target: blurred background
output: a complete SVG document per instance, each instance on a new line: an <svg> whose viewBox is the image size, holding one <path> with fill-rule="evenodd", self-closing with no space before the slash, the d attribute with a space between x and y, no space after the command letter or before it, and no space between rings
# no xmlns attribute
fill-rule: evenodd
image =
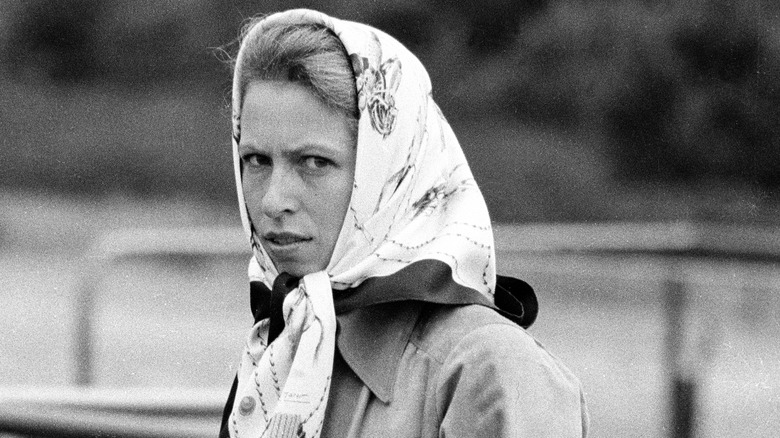
<svg viewBox="0 0 780 438"><path fill-rule="evenodd" d="M293 4L373 25L395 36L418 56L431 74L435 98L457 133L496 224L703 224L734 230L728 239L740 241L740 230L760 230L750 241L770 245L759 257L746 250L684 265L703 314L706 345L696 379L700 384L696 432L703 436L771 436L780 426L780 284L777 261L780 188L780 4L769 0L590 1L564 0L409 0L386 2L308 0ZM92 267L94 245L105 233L139 227L238 227L230 147L230 71L227 64L242 22L252 16L293 7L285 1L203 0L0 0L0 325L0 385L68 386L74 383L78 291ZM669 426L668 301L664 301L670 257L646 254L611 257L526 256L507 246L498 267L533 283L543 307L533 333L581 376L591 401L594 436L666 436ZM134 260L104 271L95 303L95 385L109 387L214 388L227 394L249 319L245 277L246 253L228 257ZM554 240L556 228L551 225L537 235ZM529 239L510 233L521 244Z"/></svg>

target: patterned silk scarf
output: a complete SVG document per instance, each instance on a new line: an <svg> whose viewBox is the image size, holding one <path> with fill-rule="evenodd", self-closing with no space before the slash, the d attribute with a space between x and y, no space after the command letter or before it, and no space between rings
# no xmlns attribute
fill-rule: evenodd
<svg viewBox="0 0 780 438"><path fill-rule="evenodd" d="M436 259L449 265L455 282L484 294L492 301L496 284L493 238L488 211L456 138L432 97L429 76L417 58L395 39L370 26L332 18L312 10L292 10L268 16L253 27L244 38L253 38L264 25L314 23L329 27L340 39L350 57L356 81L360 110L355 177L350 205L330 262L324 271L306 275L284 299L283 312L286 323L279 337L268 344L269 319L261 320L251 329L239 367L237 392L228 425L231 437L319 437L327 403L335 344L336 323L332 296L340 290L357 286L367 278L391 275L416 261ZM244 202L239 154L241 96L238 83L244 57L243 44L236 59L233 92L233 140L234 164L241 217L254 252L249 268L250 281L261 281L270 289L279 274L257 238Z"/></svg>

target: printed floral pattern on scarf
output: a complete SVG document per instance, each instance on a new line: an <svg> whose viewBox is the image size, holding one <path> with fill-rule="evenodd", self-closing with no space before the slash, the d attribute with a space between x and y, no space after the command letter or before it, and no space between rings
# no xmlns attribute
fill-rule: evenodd
<svg viewBox="0 0 780 438"><path fill-rule="evenodd" d="M379 65L372 65L371 59L355 54L350 55L356 77L356 85L358 93L358 103L360 111L368 110L372 127L384 137L390 135L394 129L398 110L395 105L394 95L398 88L401 78L401 62L395 58L388 59Z"/></svg>

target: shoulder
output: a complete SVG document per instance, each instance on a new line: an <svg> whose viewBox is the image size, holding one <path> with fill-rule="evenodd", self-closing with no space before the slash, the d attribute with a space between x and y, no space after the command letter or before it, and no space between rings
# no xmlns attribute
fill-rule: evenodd
<svg viewBox="0 0 780 438"><path fill-rule="evenodd" d="M559 359L550 353L525 330L489 308L476 305L457 307L435 307L421 319L412 340L417 349L440 364L435 378L436 410L442 430L458 432L452 436L497 436L583 437L587 428L588 418L580 382Z"/></svg>
<svg viewBox="0 0 780 438"><path fill-rule="evenodd" d="M416 348L441 366L445 373L455 373L461 376L470 375L484 382L493 381L502 384L515 379L534 380L541 384L556 385L563 391L580 394L580 382L562 362L524 329L492 309L478 305L460 306L427 306L412 335L411 342ZM472 374L462 374L463 370L469 370Z"/></svg>
<svg viewBox="0 0 780 438"><path fill-rule="evenodd" d="M435 305L424 306L422 314L410 341L419 349L423 351L440 364L452 358L452 355L468 355L478 353L487 353L499 355L518 354L531 356L541 354L542 347L521 327L504 317L494 310L480 305L449 306Z"/></svg>
<svg viewBox="0 0 780 438"><path fill-rule="evenodd" d="M532 436L582 436L587 419L580 382L556 357L551 354L525 330L489 308L476 305L458 307L435 307L421 319L411 340L417 349L439 363L436 381L437 412L443 428L462 430L473 427L492 432L483 436L514 436L521 431ZM474 418L465 413L477 409L482 419L476 424L460 421L460 417Z"/></svg>

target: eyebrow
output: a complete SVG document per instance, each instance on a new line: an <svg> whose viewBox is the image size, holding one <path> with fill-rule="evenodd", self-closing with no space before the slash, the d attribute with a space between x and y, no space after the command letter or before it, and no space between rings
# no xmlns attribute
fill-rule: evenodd
<svg viewBox="0 0 780 438"><path fill-rule="evenodd" d="M329 146L324 144L312 143L304 143L292 148L285 148L283 151L283 155L288 156L298 156L313 153L318 153L330 156L338 156L348 151L343 151L339 148ZM242 141L238 146L238 150L239 154L250 153L268 153L268 149L262 147L253 142L243 143Z"/></svg>

